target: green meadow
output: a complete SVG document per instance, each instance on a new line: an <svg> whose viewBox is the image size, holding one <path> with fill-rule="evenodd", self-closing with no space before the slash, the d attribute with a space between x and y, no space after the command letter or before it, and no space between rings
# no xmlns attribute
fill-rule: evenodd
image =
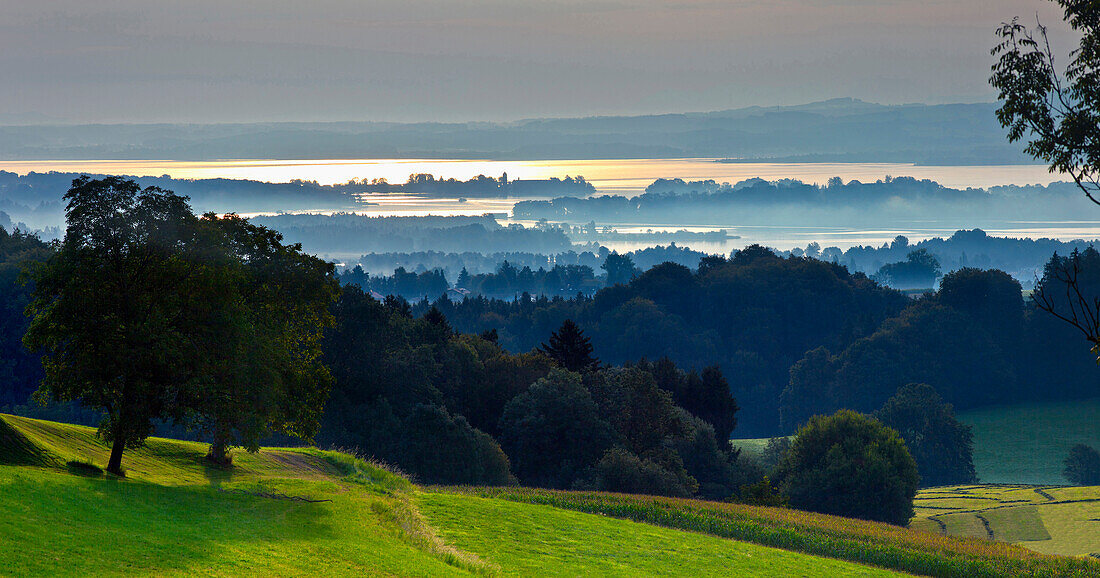
<svg viewBox="0 0 1100 578"><path fill-rule="evenodd" d="M1074 444L1084 444L1100 449L1100 398L1084 401L1045 403L1033 403L989 408L959 413L957 419L973 427L974 439L974 463L979 480L984 483L1031 484L1063 485L1069 482L1062 476L1063 462Z"/></svg>
<svg viewBox="0 0 1100 578"><path fill-rule="evenodd" d="M339 452L299 448L265 448L255 454L235 453L234 466L224 468L204 466L204 444L152 438L145 447L125 453L123 479L100 471L109 453L90 428L0 415L0 568L5 575L251 575L556 576L597 575L880 576L900 573L957 576L962 571L1024 570L1037 575L1100 575L1100 565L1083 559L1046 556L1010 545L981 539L968 540L883 525L792 511L692 501L518 489L421 488L382 467ZM675 515L654 517L653 502ZM928 562L935 556L946 556L947 564ZM604 510L594 505L618 504L620 509Z"/></svg>

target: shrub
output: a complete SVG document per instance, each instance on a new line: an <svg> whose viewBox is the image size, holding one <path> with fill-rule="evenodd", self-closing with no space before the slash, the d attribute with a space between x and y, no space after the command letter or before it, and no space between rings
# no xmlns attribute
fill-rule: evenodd
<svg viewBox="0 0 1100 578"><path fill-rule="evenodd" d="M611 426L599 416L598 408L590 393L581 385L580 375L555 368L546 378L538 380L525 392L517 396L505 406L500 425L502 446L511 459L516 476L526 485L562 488L569 487L586 470L595 464L613 443Z"/></svg>
<svg viewBox="0 0 1100 578"><path fill-rule="evenodd" d="M1077 485L1100 485L1100 453L1095 449L1083 444L1073 446L1064 462L1065 467L1063 474L1068 480Z"/></svg>
<svg viewBox="0 0 1100 578"><path fill-rule="evenodd" d="M655 495L674 497L690 497L696 489L687 485L679 477L649 459L643 459L622 448L616 447L606 452L596 467L596 485L599 490L612 492Z"/></svg>
<svg viewBox="0 0 1100 578"><path fill-rule="evenodd" d="M416 406L404 422L403 434L396 453L400 457L399 466L415 473L423 482L454 485L462 484L483 485L508 485L514 481L510 473L508 458L491 437L469 425L464 417L451 415L442 407L421 404Z"/></svg>
<svg viewBox="0 0 1100 578"><path fill-rule="evenodd" d="M790 448L792 439L788 436L771 437L765 447L760 457L760 465L767 470L772 470L782 461L786 453Z"/></svg>
<svg viewBox="0 0 1100 578"><path fill-rule="evenodd" d="M874 416L884 424L896 430L905 442L917 464L922 486L926 487L953 484L965 484L978 482L972 458L973 438L971 427L958 421L950 404L945 403L935 389L925 384L910 384L899 389Z"/></svg>
<svg viewBox="0 0 1100 578"><path fill-rule="evenodd" d="M848 410L842 410L831 416L814 416L798 431L790 449L776 471L781 490L788 496L793 507L816 512L905 525L913 515L913 500L920 482L916 464L898 433L870 417Z"/></svg>
<svg viewBox="0 0 1100 578"><path fill-rule="evenodd" d="M785 507L789 505L789 501L778 489L766 475L764 478L753 484L742 485L738 493L735 498L730 500L741 504L774 507Z"/></svg>

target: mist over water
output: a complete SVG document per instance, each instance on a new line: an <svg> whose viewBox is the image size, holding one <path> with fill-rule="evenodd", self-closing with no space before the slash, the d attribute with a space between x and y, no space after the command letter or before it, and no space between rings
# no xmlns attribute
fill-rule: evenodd
<svg viewBox="0 0 1100 578"><path fill-rule="evenodd" d="M532 160L516 161L404 159L320 160L256 160L178 161L144 160L0 161L0 169L17 173L58 171L141 176L168 176L185 179L226 178L278 182L295 180L316 181L321 184L341 184L350 180L383 178L392 183L402 183L412 174L427 173L446 179L466 180L479 175L497 177L507 172L509 179L540 179L580 175L593 184L600 193L638 194L656 179L711 180L734 183L754 177L767 180L794 179L809 183L825 183L830 177L871 182L890 176L908 176L920 179L930 179L950 188L985 188L998 185L1046 184L1068 179L1058 174L1051 174L1045 165L930 166L907 163L763 163L719 162L713 158L681 159Z"/></svg>
<svg viewBox="0 0 1100 578"><path fill-rule="evenodd" d="M0 170L19 173L56 171L143 176L169 176L180 179L244 179L268 182L314 181L325 185L346 183L352 180L384 179L391 183L403 183L413 174L428 173L443 179L467 180L478 175L497 177L506 173L510 180L581 176L594 185L598 194L638 195L656 179L710 180L733 183L756 177L771 181L790 179L821 184L833 177L870 183L891 176L933 180L948 188L987 188L1000 185L1048 184L1066 180L1063 175L1050 173L1045 165L926 166L907 163L761 163L719 162L713 158L677 159L534 160L518 161L416 159L168 161L150 160L1 161ZM957 229L984 228L990 235L1035 238L1046 237L1065 241L1100 238L1100 220L1088 220L1087 206L1082 202L1082 220L1031 221L1023 214L1017 221L1000 218L978 219L945 215L942 219L880 222L838 225L803 212L764 224L738 219L736 215L716 214L706 219L669 223L599 221L599 226L610 226L623 233L687 230L699 232L725 230L731 236L725 242L689 241L676 243L700 251L726 254L754 242L785 250L815 242L844 249L857 245L883 245L901 234L915 241L936 237L948 237ZM516 223L533 227L534 221L511 219L512 206L526 197L465 199L413 194L362 194L365 205L354 212L374 216L473 215L494 214L502 224ZM659 244L649 240L607 241L600 243L616 251L631 251ZM303 206L285 208L286 213L331 212ZM243 213L247 216L272 213Z"/></svg>

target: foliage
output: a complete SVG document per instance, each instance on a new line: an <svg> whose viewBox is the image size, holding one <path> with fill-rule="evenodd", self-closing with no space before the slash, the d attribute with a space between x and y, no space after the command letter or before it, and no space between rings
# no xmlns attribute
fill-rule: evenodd
<svg viewBox="0 0 1100 578"><path fill-rule="evenodd" d="M66 194L68 230L57 252L31 273L36 287L26 313L33 318L23 340L30 349L44 351L45 374L39 398L73 401L105 413L100 432L115 444L107 470L119 475L123 448L139 447L152 431L154 419L194 423L214 434L213 457L224 461L226 446L240 444L255 452L260 438L272 430L309 439L319 426L319 413L328 391L327 370L318 362L320 331L330 318L327 308L336 288L331 265L301 254L300 246L282 246L280 235L234 217L197 219L184 198L152 186L141 191L135 182L115 177L98 180L81 177Z"/></svg>
<svg viewBox="0 0 1100 578"><path fill-rule="evenodd" d="M1069 174L1091 201L1100 203L1093 195L1100 186L1100 134L1100 117L1096 105L1100 92L1100 79L1094 72L1100 64L1100 30L1097 26L1100 9L1092 3L1069 0L1056 0L1064 10L1064 20L1080 35L1078 48L1071 52L1068 65L1063 76L1056 67L1044 26L1038 24L1035 30L1028 29L1016 18L997 29L999 43L991 50L996 59L989 83L999 91L998 98L1002 103L996 114L1000 123L1009 130L1008 137L1011 142L1027 139L1026 154L1050 164L1051 170Z"/></svg>
<svg viewBox="0 0 1100 578"><path fill-rule="evenodd" d="M619 284L624 284L628 283L638 275L633 261L629 255L620 255L616 252L612 252L607 257L601 267L606 273L606 281L608 286Z"/></svg>
<svg viewBox="0 0 1100 578"><path fill-rule="evenodd" d="M321 413L330 390L331 376L321 360L323 331L334 322L329 308L339 291L332 264L302 253L300 245L284 245L280 234L235 216L207 214L199 222L207 247L207 262L214 261L225 271L229 282L216 285L217 292L205 295L208 304L219 306L223 312L218 324L201 336L207 380L189 402L198 414L199 425L212 436L211 458L217 462L227 462L226 448L238 445L255 452L263 438L274 433L310 441L320 428Z"/></svg>
<svg viewBox="0 0 1100 578"><path fill-rule="evenodd" d="M1077 444L1071 448L1068 456L1064 462L1064 470L1063 475L1072 483L1079 485L1100 485L1100 452L1093 448L1082 444Z"/></svg>
<svg viewBox="0 0 1100 578"><path fill-rule="evenodd" d="M27 312L33 319L23 340L29 349L43 352L44 377L40 395L64 401L79 399L86 406L103 409L106 414L100 432L115 444L107 470L120 475L122 449L140 446L152 430L152 419L183 418L186 408L178 403L179 393L200 378L201 351L193 345L196 334L214 322L206 308L207 290L219 284L219 274L210 268L196 266L185 252L195 248L195 218L183 198L153 187L141 191L136 183L115 177L95 181L82 176L66 194L68 229L58 252L34 271L35 292Z"/></svg>
<svg viewBox="0 0 1100 578"><path fill-rule="evenodd" d="M501 445L512 460L515 473L523 484L541 487L567 487L611 447L613 440L613 432L610 424L602 418L599 408L577 374L555 368L548 376L537 381L525 392L517 396L505 406L501 419Z"/></svg>
<svg viewBox="0 0 1100 578"><path fill-rule="evenodd" d="M879 286L861 274L853 274L841 265L804 258L781 258L763 247L750 247L737 253L733 259L717 261L693 273L682 266L666 264L652 268L627 284L602 289L592 298L516 300L465 299L461 302L437 301L437 305L457 331L476 333L497 328L500 345L511 351L530 351L569 318L584 332L603 362L613 365L667 357L682 368L719 366L731 393L739 405L753 410L739 413L736 426L747 435L774 435L779 428L778 396L790 381L790 367L807 351L823 345L838 350L860 337L872 334L886 319L898 314L909 302L902 294ZM729 400L718 400L717 383L706 384L714 415L705 415L699 406L690 410L712 423L720 436L732 427Z"/></svg>
<svg viewBox="0 0 1100 578"><path fill-rule="evenodd" d="M777 468L775 475L784 494L788 496L793 507L818 512L903 525L913 516L913 498L917 490L919 479L916 464L901 439L895 431L868 417L848 410L842 410L831 416L815 416L796 434L790 449Z"/></svg>
<svg viewBox="0 0 1100 578"><path fill-rule="evenodd" d="M924 248L909 252L905 261L883 265L874 276L875 280L885 285L900 289L914 288L919 289L929 289L933 287L936 281L940 276L940 262Z"/></svg>
<svg viewBox="0 0 1100 578"><path fill-rule="evenodd" d="M915 460L921 480L921 485L925 487L977 482L973 459L973 439L972 428L958 421L951 405L944 402L934 388L925 384L911 384L903 387L878 410L873 414L874 418L898 432Z"/></svg>
<svg viewBox="0 0 1100 578"><path fill-rule="evenodd" d="M681 478L650 459L644 459L621 447L616 447L607 451L595 467L595 485L599 490L616 492L681 497L689 497L694 494L695 488L685 486Z"/></svg>
<svg viewBox="0 0 1100 578"><path fill-rule="evenodd" d="M664 357L653 363L643 359L635 366L652 374L660 388L671 393L674 403L705 421L713 428L716 441L723 442L729 439L737 423L736 414L740 408L730 392L729 385L718 366L708 366L700 373L694 370L687 372L678 369L673 361L667 357Z"/></svg>
<svg viewBox="0 0 1100 578"><path fill-rule="evenodd" d="M778 489L766 475L759 481L753 484L746 484L741 486L735 498L729 499L731 501L747 505L773 507L785 507L789 505L789 501Z"/></svg>
<svg viewBox="0 0 1100 578"><path fill-rule="evenodd" d="M548 344L544 343L540 346L539 351L556 362L563 369L574 372L583 372L590 371L599 367L599 359L593 356L593 349L591 341L577 325L572 320L566 319L558 330L552 333Z"/></svg>
<svg viewBox="0 0 1100 578"><path fill-rule="evenodd" d="M417 405L400 426L400 441L396 451L401 457L402 465L417 473L417 477L423 482L438 484L464 484L505 485L515 482L510 473L509 460L494 440L486 434L470 426L463 416L451 416L445 409L436 406Z"/></svg>

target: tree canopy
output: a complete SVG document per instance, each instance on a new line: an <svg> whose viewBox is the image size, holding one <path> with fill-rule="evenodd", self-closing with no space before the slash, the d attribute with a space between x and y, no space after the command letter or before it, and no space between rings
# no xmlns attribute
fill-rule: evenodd
<svg viewBox="0 0 1100 578"><path fill-rule="evenodd" d="M798 432L776 471L776 478L783 493L789 496L791 505L796 508L829 514L906 525L913 514L913 501L919 482L917 467L904 442L895 431L867 416L848 410L842 410L831 416L815 416Z"/></svg>
<svg viewBox="0 0 1100 578"><path fill-rule="evenodd" d="M316 363L318 341L336 285L331 266L301 254L300 247L282 245L280 235L237 218L195 217L185 198L152 186L141 190L135 181L114 177L96 180L81 176L66 195L67 232L56 253L31 272L35 292L26 312L32 319L23 341L29 349L43 352L44 377L39 397L79 403L105 412L99 432L113 444L107 470L120 475L123 449L142 445L159 419L198 425L211 424L222 444L241 443L254 450L262 433L273 429L308 438L317 430L319 411L327 391L323 367Z"/></svg>

